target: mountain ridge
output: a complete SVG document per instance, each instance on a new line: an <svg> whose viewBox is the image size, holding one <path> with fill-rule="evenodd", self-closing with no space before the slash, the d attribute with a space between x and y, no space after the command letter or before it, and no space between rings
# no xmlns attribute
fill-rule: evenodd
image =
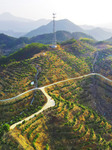
<svg viewBox="0 0 112 150"><path fill-rule="evenodd" d="M93 37L97 40L102 41L100 40L105 40L112 36L112 32L107 31L99 27L91 28L93 27L87 27L91 29L86 30L82 28L81 27L81 26L75 24L67 19L62 19L64 20L60 20L56 21L56 31L64 30L70 32L84 32L82 33L88 34ZM33 30L29 32L24 36L28 37L31 37L44 34L51 33L53 32L53 25L52 21L46 25L40 27Z"/></svg>
<svg viewBox="0 0 112 150"><path fill-rule="evenodd" d="M20 17L17 17L9 13L4 13L0 15L0 33L2 33L7 34L7 35L16 37L27 36L31 37L47 33L51 33L53 32L52 21L50 20L45 19L33 20ZM91 35L89 36L93 36L96 40L105 40L111 37L112 35L112 31L109 29L99 27L95 27L87 25L76 25L76 24L72 22L67 19L63 19L61 20L57 20L56 23L56 31L63 30L71 32L81 32ZM8 27L7 25L8 23Z"/></svg>
<svg viewBox="0 0 112 150"><path fill-rule="evenodd" d="M87 33L92 36L97 40L102 41L100 40L105 40L112 36L112 33L110 32L105 31L101 28L99 27L95 27L97 28L94 28L90 30L86 30L86 34Z"/></svg>
<svg viewBox="0 0 112 150"><path fill-rule="evenodd" d="M8 55L12 53L20 48L24 47L26 44L35 43L35 42L38 43L48 44L52 44L53 34L54 33L48 33L50 34L45 34L36 36L31 38L24 37L16 38L9 36L8 36L4 34L0 34L0 45L1 51L2 51L4 55ZM84 33L80 32L72 33L65 31L58 31L56 32L57 42L59 42L59 43L73 38L77 39L84 38L88 38L92 39L94 38Z"/></svg>
<svg viewBox="0 0 112 150"><path fill-rule="evenodd" d="M15 35L16 38L16 34L14 34L13 33L13 32L17 33L15 32L22 33L20 32L24 33L21 35L23 35L31 30L37 28L35 27L40 27L41 25L46 24L50 22L51 21L46 19L32 20L20 17L17 17L9 13L4 13L0 15L0 32L3 33L9 33L7 34L11 35L10 32L7 31L12 31L12 37L14 35Z"/></svg>
<svg viewBox="0 0 112 150"><path fill-rule="evenodd" d="M78 25L76 25L67 19L62 19L64 20L60 20L56 21L56 31L63 30L70 32L83 32L83 28L82 30ZM52 33L53 31L53 27L52 29L53 23L52 21L46 25L40 27L26 34L25 36L30 37L40 35L46 33Z"/></svg>

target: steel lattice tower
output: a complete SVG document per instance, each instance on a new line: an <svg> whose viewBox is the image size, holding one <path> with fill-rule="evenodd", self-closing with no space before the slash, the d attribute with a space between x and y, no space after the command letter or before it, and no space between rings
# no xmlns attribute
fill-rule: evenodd
<svg viewBox="0 0 112 150"><path fill-rule="evenodd" d="M54 12L53 15L53 47L56 48L57 47L56 40L56 36L55 23L56 14Z"/></svg>

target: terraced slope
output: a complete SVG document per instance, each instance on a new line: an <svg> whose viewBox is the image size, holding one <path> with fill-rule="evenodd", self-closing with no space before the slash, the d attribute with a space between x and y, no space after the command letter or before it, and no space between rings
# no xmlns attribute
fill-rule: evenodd
<svg viewBox="0 0 112 150"><path fill-rule="evenodd" d="M13 130L12 130L0 139L1 141L0 145L3 150L8 148L11 149L27 149L31 150L36 149L68 150L79 149L85 150L89 149L98 150L102 149L111 150L112 148L112 126L107 120L111 121L112 109L111 98L112 94L112 85L98 77L90 77L79 80L74 80L52 86L46 89L49 95L55 100L56 106L53 108L51 108L39 115L30 120L19 125ZM27 89L34 88L27 82L36 81L35 78L36 77L38 81L38 86L42 86L72 77L76 77L82 75L90 73L93 69L93 65L96 54L96 50L92 45L81 42L72 40L67 43L62 44L63 48L59 47L55 50L51 49L43 51L43 50L31 55L30 59L26 60L27 56L25 58L22 62L20 58L18 63L17 59L15 63L11 63L2 70L3 75L1 80L6 76L8 81L11 77L11 80L11 82L7 85L11 85L13 78L11 75L10 67L13 66L12 69L15 67L16 72L12 71L13 75L14 77L19 71L19 67L25 76L26 80L21 88L16 89L18 82L19 77L17 75L17 79L13 84L12 88L15 92L10 91L6 85L7 89L2 88L2 93L4 89L8 96L8 94L12 96L16 93L25 92ZM25 111L26 115L27 116L35 111L38 111L36 107L40 109L45 102L45 98L41 93L37 92L37 96L35 100L32 98L35 97L32 93L23 99L22 99L16 103L8 104L1 108L0 112L4 112L2 117L3 123L14 121L12 117L13 113L11 113L12 109L16 117L17 115L17 122L20 114L20 120L25 115L19 113ZM24 76L20 76L20 84L23 80ZM36 72L37 72L36 67L39 71L39 75L35 76ZM34 101L34 105L30 107L32 100ZM22 64L18 67L14 64ZM3 99L5 96L5 94L1 94ZM96 70L97 63L94 64ZM6 110L9 112L7 116ZM4 119L5 114L7 119ZM28 69L26 64L26 63L28 64ZM38 104L36 100L36 99L38 99ZM26 109L23 109L25 105ZM16 110L18 104L18 109ZM9 73L9 76L6 75ZM11 139L10 141L9 136ZM0 131L1 134L1 128Z"/></svg>
<svg viewBox="0 0 112 150"><path fill-rule="evenodd" d="M108 121L112 122L112 97L112 84L101 78L97 76L93 76L91 77L87 77L76 81L74 80L66 82L65 82L52 86L49 87L48 90L49 95L53 94L59 96L60 99L64 99L69 103L74 102L78 104L81 104L94 110L100 114L101 115L105 117Z"/></svg>
<svg viewBox="0 0 112 150"><path fill-rule="evenodd" d="M20 62L13 62L6 66L0 73L0 99L3 99L10 98L19 94L25 91L34 87L35 86L31 86L31 81L34 81L35 78L34 78L37 71L36 70L33 64L30 64L29 61L22 61Z"/></svg>
<svg viewBox="0 0 112 150"><path fill-rule="evenodd" d="M82 91L85 87L85 90L89 92L88 90L88 86L87 84L87 88L84 83L87 82L90 84L90 78L86 78L88 79L82 79L82 81L78 80L76 81L74 80L66 82L67 83L62 83L49 87L46 89L51 97L55 100L56 105L48 110L25 123L17 126L14 130L10 131L9 135L14 138L20 137L21 138L25 140L24 146L26 145L27 146L23 148L31 149L29 148L32 147L32 149L36 149L40 150L43 149L60 150L58 149L66 150L70 149L70 150L74 149L79 150L77 149L84 150L91 149L95 150L98 149L98 150L102 149L111 150L112 146L112 127L111 125L106 119L99 115L94 111L86 106L85 106L80 103L83 103L83 99L80 100L80 96L82 96ZM19 146L23 147L22 141L19 141ZM90 97L91 96L84 95L86 102L86 98ZM84 86L82 90L81 84ZM87 105L89 105L89 102L87 102Z"/></svg>
<svg viewBox="0 0 112 150"><path fill-rule="evenodd" d="M112 49L111 48L109 49L105 49L98 52L98 56L97 61L95 67L95 71L104 75L111 79L112 79Z"/></svg>
<svg viewBox="0 0 112 150"><path fill-rule="evenodd" d="M39 111L46 102L46 98L45 97L39 89L38 91L30 92L20 97L15 99L15 100L10 101L0 102L0 113L1 111L0 120L0 125L1 125L6 122L11 125L23 119L24 118L25 118L38 111Z"/></svg>
<svg viewBox="0 0 112 150"><path fill-rule="evenodd" d="M81 55L80 57L71 52L67 50L65 50L60 47L56 50L49 49L49 50L43 52L43 48L46 46L41 47L38 43L36 48L34 48L36 45L30 45L23 49L24 50L25 48L26 54L22 50L17 53L14 54L14 60L12 59L13 55L10 56L4 59L4 61L6 64L2 64L1 66L0 77L0 99L4 99L9 98L15 96L32 88L35 86L31 86L31 82L34 81L36 86L36 81L35 76L37 69L39 74L36 78L38 78L38 86L42 86L51 83L72 77L78 76L89 73L92 69L92 64L94 57L94 53L97 51L94 49L91 50L82 44L81 48L84 47L86 52L86 48L88 53L87 57L86 55L84 55L81 51ZM24 56L24 60L21 60L21 54L20 56L21 53L23 58ZM11 62L7 64L7 63L8 61L12 61ZM78 45L74 44L74 48L76 46ZM25 59L28 58L29 57L30 56L30 59ZM80 53L80 50L78 46L79 51ZM29 54L30 53L31 53L31 57ZM42 52L40 49L42 48ZM35 49L39 49L39 50L35 50ZM77 42L79 41L75 42L76 43L79 43ZM27 56L28 53L28 57Z"/></svg>
<svg viewBox="0 0 112 150"><path fill-rule="evenodd" d="M45 85L51 83L72 77L79 76L83 74L86 74L90 72L90 69L87 63L85 62L73 55L71 55L65 51L63 50L55 50L57 51L52 51L46 52L46 56L42 58L41 58L39 63L42 70L40 74L39 83L38 81L39 86Z"/></svg>

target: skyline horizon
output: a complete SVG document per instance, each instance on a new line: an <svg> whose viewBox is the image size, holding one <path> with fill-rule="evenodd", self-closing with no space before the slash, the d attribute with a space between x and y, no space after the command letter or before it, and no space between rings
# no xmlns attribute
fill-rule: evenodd
<svg viewBox="0 0 112 150"><path fill-rule="evenodd" d="M111 29L112 27L112 20L110 19L111 17L112 11L111 7L112 5L112 1L110 0L98 0L100 1L94 0L84 0L86 1L78 0L65 0L46 0L22 0L17 1L13 0L0 0L0 14L7 12L8 12L16 16L28 19L36 20L40 20L42 18L48 19L52 19L52 13L56 13L57 14L56 17L57 20L66 19L66 18L78 25L85 25L85 24L89 25L96 26L104 24L110 24L111 22Z"/></svg>
<svg viewBox="0 0 112 150"><path fill-rule="evenodd" d="M56 16L56 21L63 20L67 19L68 20L77 25L82 26L86 26L97 27L101 27L106 28L105 26L103 27L102 25L106 25L111 24L111 26L112 26L112 22L108 23L110 22L102 24L88 24L84 23L82 24L78 24L68 18L62 18L58 19ZM51 18L41 18L37 19L29 18L21 16L16 16L16 15L12 13L7 11L8 12L4 12L0 13L0 17L2 15L11 15L18 18L25 19L31 21L37 21L45 19L46 20L51 20L52 22L52 16L53 12L51 15ZM112 27L106 27L110 29L112 29ZM5 20L5 19L4 18L4 20Z"/></svg>

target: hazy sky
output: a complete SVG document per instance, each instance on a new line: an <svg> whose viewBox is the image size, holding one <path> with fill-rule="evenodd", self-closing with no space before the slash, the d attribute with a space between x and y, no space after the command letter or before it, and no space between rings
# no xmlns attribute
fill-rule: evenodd
<svg viewBox="0 0 112 150"><path fill-rule="evenodd" d="M55 12L56 12L57 16L57 20L66 18L72 21L77 24L87 24L92 25L106 23L112 22L112 0L0 0L0 14L5 12L9 12L16 16L33 19L37 20L42 18L51 19L52 19L52 13Z"/></svg>

